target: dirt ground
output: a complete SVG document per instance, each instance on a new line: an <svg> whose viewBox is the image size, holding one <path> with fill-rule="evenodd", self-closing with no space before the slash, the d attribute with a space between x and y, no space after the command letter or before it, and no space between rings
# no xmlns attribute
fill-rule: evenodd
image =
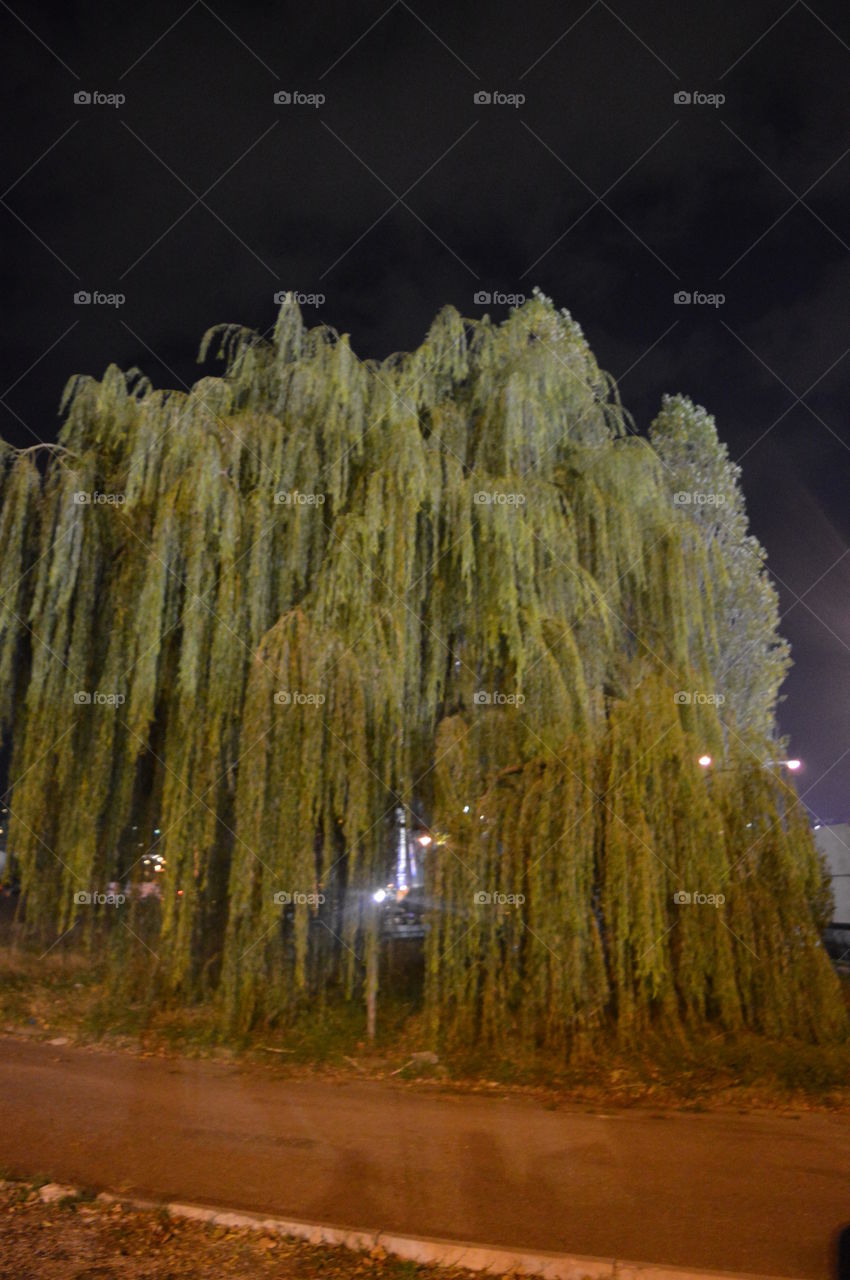
<svg viewBox="0 0 850 1280"><path fill-rule="evenodd" d="M376 1044L365 1044L359 1010L337 1009L288 1029L258 1029L236 1041L222 1040L212 1005L187 1008L119 999L110 993L97 966L88 955L59 948L42 957L22 947L7 945L9 928L0 899L0 1034L150 1057L208 1058L237 1062L245 1069L269 1069L277 1076L333 1080L392 1080L416 1090L465 1093L508 1092L554 1106L567 1103L602 1107L672 1107L690 1110L741 1108L850 1110L850 1044L808 1045L775 1042L753 1034L725 1037L715 1033L692 1045L664 1033L641 1037L640 1046L592 1045L576 1060L529 1057L509 1043L472 1054L459 1046L441 1046L437 1062L418 1019L399 1012L382 1014ZM840 974L850 1014L850 964Z"/></svg>
<svg viewBox="0 0 850 1280"><path fill-rule="evenodd" d="M141 1211L96 1199L66 1200L44 1204L36 1184L0 1182L0 1215L2 1222L0 1277L18 1280L179 1280L315 1280L471 1280L473 1272L425 1268L387 1256L379 1248L371 1255L309 1245L280 1236L173 1219L160 1210Z"/></svg>

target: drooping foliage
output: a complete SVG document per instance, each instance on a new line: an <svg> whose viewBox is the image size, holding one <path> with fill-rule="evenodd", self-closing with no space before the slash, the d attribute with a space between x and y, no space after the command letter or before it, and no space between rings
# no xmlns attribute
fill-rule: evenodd
<svg viewBox="0 0 850 1280"><path fill-rule="evenodd" d="M364 959L379 926L372 894L391 874L398 809L433 836L422 856L426 878L425 1006L432 1033L566 1047L576 1029L611 1024L627 1034L655 1019L825 1038L844 1029L834 978L819 941L824 895L822 870L795 794L770 766L773 707L784 659L762 562L753 567L736 475L727 476L736 519L713 535L671 498L671 475L685 457L688 423L706 423L686 402L667 402L650 442L638 437L575 321L538 293L499 326L443 310L416 352L362 362L332 329L306 329L295 303L285 302L271 340L231 325L209 333L201 351L225 359L224 376L203 378L185 393L156 391L135 371L72 381L58 449L2 453L0 661L3 724L13 746L10 845L20 863L26 920L34 930L114 935L114 965L142 947L161 986L181 999L216 998L230 1026L288 1017L315 1000L364 999ZM744 562L760 594L759 634L774 662L712 699L728 670L730 611L747 608L735 574ZM160 907L134 893L109 924L77 897L141 880L154 844L166 869Z"/></svg>

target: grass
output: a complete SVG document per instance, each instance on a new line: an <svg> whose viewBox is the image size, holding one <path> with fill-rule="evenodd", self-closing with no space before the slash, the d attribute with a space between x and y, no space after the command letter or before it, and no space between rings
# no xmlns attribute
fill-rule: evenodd
<svg viewBox="0 0 850 1280"><path fill-rule="evenodd" d="M422 1016L404 1001L385 1001L380 1006L378 1035L374 1044L366 1044L363 1009L354 1004L305 1009L287 1029L266 1026L234 1039L225 1039L211 1005L187 1007L155 1001L119 999L110 989L98 964L76 950L58 948L43 957L22 947L0 946L0 1029L50 1040L63 1036L78 1042L97 1042L113 1048L196 1057L232 1057L265 1064L281 1074L308 1071L331 1072L357 1078L391 1078L399 1083L425 1080L442 1087L531 1092L549 1107L567 1102L597 1106L670 1105L691 1110L734 1105L844 1106L850 1104L850 1043L821 1046L771 1040L747 1033L733 1037L715 1034L689 1040L659 1033L644 1037L638 1046L623 1047L607 1041L576 1045L569 1060L531 1053L515 1044L473 1049L462 1045L442 1048L438 1065L411 1063L413 1053L428 1047ZM841 979L850 1005L850 974Z"/></svg>
<svg viewBox="0 0 850 1280"><path fill-rule="evenodd" d="M138 1280L152 1275L198 1280L214 1275L222 1280L373 1280L475 1280L474 1274L464 1270L423 1266L388 1255L380 1246L367 1253L336 1247L314 1245L261 1228L234 1228L172 1217L164 1206L138 1210L117 1200L101 1201L90 1192L44 1205L38 1194L40 1182L0 1181L0 1214L3 1218L3 1248L0 1275L50 1276L52 1280L69 1280L120 1275Z"/></svg>

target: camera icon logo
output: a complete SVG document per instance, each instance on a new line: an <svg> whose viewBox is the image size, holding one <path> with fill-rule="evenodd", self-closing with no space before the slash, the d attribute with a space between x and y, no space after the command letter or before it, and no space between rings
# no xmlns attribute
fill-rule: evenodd
<svg viewBox="0 0 850 1280"><path fill-rule="evenodd" d="M478 306L489 305L492 301L492 296L490 292L486 291L479 291L474 294L474 304Z"/></svg>
<svg viewBox="0 0 850 1280"><path fill-rule="evenodd" d="M89 505L91 502L91 496L88 492L79 491L74 493L73 500L74 505Z"/></svg>
<svg viewBox="0 0 850 1280"><path fill-rule="evenodd" d="M292 100L292 96L290 92L286 91L278 91L274 93L274 103L280 105L291 104Z"/></svg>
<svg viewBox="0 0 850 1280"><path fill-rule="evenodd" d="M292 895L285 891L278 891L280 892L275 892L273 896L275 904L280 905L290 905L292 901Z"/></svg>
<svg viewBox="0 0 850 1280"><path fill-rule="evenodd" d="M492 694L487 691L478 690L473 693L473 701L474 705L484 705L492 703Z"/></svg>
<svg viewBox="0 0 850 1280"><path fill-rule="evenodd" d="M690 691L679 690L674 694L674 703L678 705L688 705L692 703L692 695Z"/></svg>
<svg viewBox="0 0 850 1280"><path fill-rule="evenodd" d="M76 905L90 905L92 902L92 895L90 892L82 891L78 891L74 893L73 900Z"/></svg>
<svg viewBox="0 0 850 1280"><path fill-rule="evenodd" d="M478 105L488 104L492 103L492 94L487 91L478 91L474 93L474 103Z"/></svg>
<svg viewBox="0 0 850 1280"><path fill-rule="evenodd" d="M273 700L275 704L282 705L289 705L292 700L292 694L288 691L279 691L274 694Z"/></svg>
<svg viewBox="0 0 850 1280"><path fill-rule="evenodd" d="M74 294L74 305L86 305L91 304L92 296L90 292L86 291L79 291Z"/></svg>
<svg viewBox="0 0 850 1280"><path fill-rule="evenodd" d="M692 903L692 893L685 891L676 891L673 895L673 902L677 905L687 905Z"/></svg>
<svg viewBox="0 0 850 1280"><path fill-rule="evenodd" d="M81 90L74 93L73 98L74 103L78 105L87 105L92 103L92 93Z"/></svg>
<svg viewBox="0 0 850 1280"><path fill-rule="evenodd" d="M690 92L684 91L679 91L674 94L673 102L677 105L686 105L692 103L692 96Z"/></svg>
<svg viewBox="0 0 850 1280"><path fill-rule="evenodd" d="M482 905L491 904L493 900L492 893L485 891L476 891L473 900L476 905Z"/></svg>
<svg viewBox="0 0 850 1280"><path fill-rule="evenodd" d="M673 501L675 505L690 505L692 502L692 494L687 491L679 491L674 494Z"/></svg>
<svg viewBox="0 0 850 1280"><path fill-rule="evenodd" d="M692 300L692 296L690 292L682 290L675 292L673 299L675 305L685 305L690 304Z"/></svg>
<svg viewBox="0 0 850 1280"><path fill-rule="evenodd" d="M81 705L89 705L92 701L91 693L84 691L76 691L73 697L74 704Z"/></svg>

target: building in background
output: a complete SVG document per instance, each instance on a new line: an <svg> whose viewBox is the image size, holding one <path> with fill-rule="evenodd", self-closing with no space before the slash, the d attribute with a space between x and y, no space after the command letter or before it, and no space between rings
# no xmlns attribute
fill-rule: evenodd
<svg viewBox="0 0 850 1280"><path fill-rule="evenodd" d="M824 857L831 879L834 898L833 920L826 932L825 943L831 955L836 959L850 960L850 822L838 823L815 823L814 836L817 847Z"/></svg>

